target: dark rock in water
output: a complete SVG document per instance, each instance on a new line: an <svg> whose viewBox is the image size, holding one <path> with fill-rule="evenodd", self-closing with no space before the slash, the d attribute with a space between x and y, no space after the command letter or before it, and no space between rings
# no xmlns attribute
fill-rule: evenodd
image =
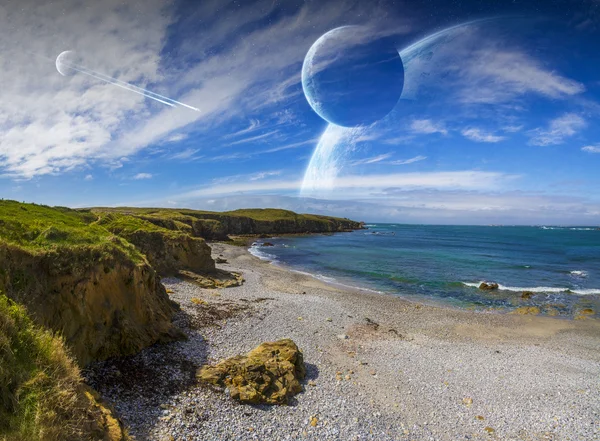
<svg viewBox="0 0 600 441"><path fill-rule="evenodd" d="M499 286L497 283L493 282L483 282L479 285L479 289L484 290L496 290L500 287Z"/></svg>
<svg viewBox="0 0 600 441"><path fill-rule="evenodd" d="M265 247L272 247L275 245L269 242L265 242L260 246Z"/></svg>
<svg viewBox="0 0 600 441"><path fill-rule="evenodd" d="M520 298L527 299L531 298L534 294L533 292L529 291L523 291Z"/></svg>
<svg viewBox="0 0 600 441"><path fill-rule="evenodd" d="M289 339L283 339L278 341L263 343L245 355L233 357L222 361L213 366L204 366L197 372L197 378L202 382L227 388L231 397L245 403L287 404L288 398L304 390L300 382L305 376L305 367L302 354L294 342Z"/></svg>

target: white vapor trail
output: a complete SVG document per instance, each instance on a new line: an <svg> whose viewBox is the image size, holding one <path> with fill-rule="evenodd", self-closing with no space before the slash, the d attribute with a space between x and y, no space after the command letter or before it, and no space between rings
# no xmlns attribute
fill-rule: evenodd
<svg viewBox="0 0 600 441"><path fill-rule="evenodd" d="M200 109L156 93L150 91L133 85L94 71L78 65L62 62L60 65L65 67L92 77L124 89L144 96L169 106L171 107L182 106L195 111L199 112Z"/></svg>

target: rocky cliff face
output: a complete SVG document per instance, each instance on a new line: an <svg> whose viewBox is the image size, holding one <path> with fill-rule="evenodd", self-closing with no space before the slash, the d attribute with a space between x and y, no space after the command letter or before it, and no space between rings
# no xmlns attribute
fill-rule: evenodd
<svg viewBox="0 0 600 441"><path fill-rule="evenodd" d="M161 232L154 232L141 230L123 236L144 254L153 268L161 275L176 275L180 270L185 270L202 273L215 271L215 263L211 256L211 249L203 239L190 236L184 233L178 234L165 234Z"/></svg>
<svg viewBox="0 0 600 441"><path fill-rule="evenodd" d="M177 307L168 297L156 273L146 261L136 262L117 249L100 249L88 247L60 247L44 251L33 252L23 248L0 243L0 289L17 302L25 305L35 322L63 335L80 365L84 365L91 361L105 359L109 357L132 354L156 342L168 341L182 336L181 332L170 322Z"/></svg>
<svg viewBox="0 0 600 441"><path fill-rule="evenodd" d="M311 217L299 215L290 218L269 220L255 219L245 216L235 216L224 214L206 214L202 214L194 215L206 220L213 220L219 222L222 226L222 230L231 235L276 234L315 233L328 233L348 231L362 228L361 223L348 220L337 219L324 217Z"/></svg>

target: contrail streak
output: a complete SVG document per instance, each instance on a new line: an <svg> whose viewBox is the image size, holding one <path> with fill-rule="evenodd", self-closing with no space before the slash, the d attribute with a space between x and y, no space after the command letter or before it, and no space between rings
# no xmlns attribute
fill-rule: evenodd
<svg viewBox="0 0 600 441"><path fill-rule="evenodd" d="M60 61L60 65L73 70L127 90L141 95L167 105L171 107L182 106L198 112L200 111L200 109L147 90L122 81L117 79L86 68L81 66Z"/></svg>

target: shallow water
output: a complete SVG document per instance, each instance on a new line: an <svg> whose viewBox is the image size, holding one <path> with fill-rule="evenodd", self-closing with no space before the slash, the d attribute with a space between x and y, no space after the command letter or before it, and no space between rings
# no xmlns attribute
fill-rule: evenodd
<svg viewBox="0 0 600 441"><path fill-rule="evenodd" d="M386 224L372 224L365 230L329 235L296 236L268 239L275 247L252 246L251 251L260 257L287 265L326 281L399 295L420 300L434 300L462 307L510 309L521 306L539 306L544 313L573 316L586 307L600 310L600 231L592 227L506 227L484 226L433 226ZM483 280L497 282L501 288L488 293L477 288ZM534 295L529 299L521 299L522 291L531 291Z"/></svg>

